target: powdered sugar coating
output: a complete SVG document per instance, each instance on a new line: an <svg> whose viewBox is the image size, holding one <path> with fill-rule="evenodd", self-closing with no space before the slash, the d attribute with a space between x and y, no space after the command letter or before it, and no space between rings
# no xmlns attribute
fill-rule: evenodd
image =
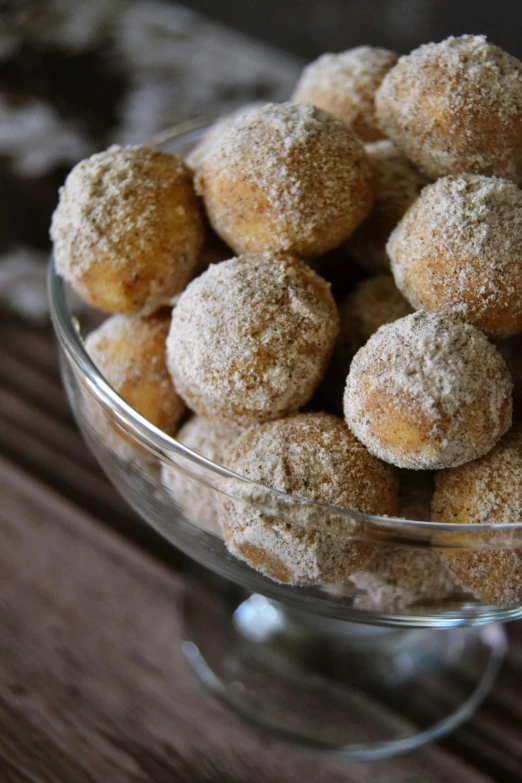
<svg viewBox="0 0 522 783"><path fill-rule="evenodd" d="M391 235L386 248L392 261L392 270L398 287L415 308L452 315L472 323L492 336L506 337L522 331L522 191L505 179L476 175L462 175L443 178L425 188Z"/></svg>
<svg viewBox="0 0 522 783"><path fill-rule="evenodd" d="M380 328L356 355L351 364L344 397L344 411L348 425L373 454L400 467L418 469L434 469L456 466L486 454L510 426L512 414L512 381L508 370L498 351L477 328L449 318L420 311Z"/></svg>
<svg viewBox="0 0 522 783"><path fill-rule="evenodd" d="M522 429L515 426L486 456L455 469L440 472L436 476L436 487L432 507L434 521L472 524L522 522ZM456 550L443 551L450 568L454 572L460 583L479 597L495 605L510 605L522 602L522 549L503 548L482 551Z"/></svg>
<svg viewBox="0 0 522 783"><path fill-rule="evenodd" d="M373 200L372 175L362 144L343 122L305 102L301 103L270 104L243 112L225 127L204 157L196 177L196 187L204 199L210 222L219 235L237 252L282 251L303 257L319 255L337 246L349 236L369 212Z"/></svg>
<svg viewBox="0 0 522 783"><path fill-rule="evenodd" d="M375 199L373 208L369 215L357 229L348 242L349 251L360 265L372 272L389 271L390 263L386 248L386 243L391 233L406 211L419 195L422 189L429 181L390 141L384 140L365 145L366 153L374 171Z"/></svg>
<svg viewBox="0 0 522 783"><path fill-rule="evenodd" d="M185 287L197 264L204 236L202 219L193 186L191 173L181 158L147 147L138 146L124 147L112 146L108 150L94 155L78 164L70 173L60 193L60 202L53 216L51 229L57 269L88 303L105 311L125 313L156 309Z"/></svg>
<svg viewBox="0 0 522 783"><path fill-rule="evenodd" d="M148 318L119 315L113 316L88 335L85 341L86 350L101 373L114 389L133 407L153 424L169 434L174 434L180 419L185 410L185 406L175 389L166 364L165 350L170 321L170 313L164 312Z"/></svg>
<svg viewBox="0 0 522 783"><path fill-rule="evenodd" d="M302 414L249 429L235 441L226 453L227 466L242 476L291 495L338 507L378 514L394 514L397 509L397 482L395 471L372 456L354 437L340 418L326 414ZM308 584L341 581L366 562L375 550L376 544L337 536L328 511L316 518L314 527L294 524L262 512L254 505L249 505L221 496L219 500L219 517L227 546L231 552L276 581L293 584Z"/></svg>
<svg viewBox="0 0 522 783"><path fill-rule="evenodd" d="M182 508L188 519L202 528L221 536L221 532L218 522L215 491L204 486L202 482L196 483L191 481L180 469L164 464L162 468L162 482L173 495ZM199 416L192 416L177 432L176 439L196 453L219 465L223 465L225 451L242 432L240 428L232 424L223 424L219 422L212 422Z"/></svg>
<svg viewBox="0 0 522 783"><path fill-rule="evenodd" d="M244 425L276 419L296 411L309 400L325 371L339 329L337 308L327 283L301 261L276 254L266 253L241 256L212 266L187 287L174 311L167 346L168 365L180 394L194 411L207 418L232 421Z"/></svg>
<svg viewBox="0 0 522 783"><path fill-rule="evenodd" d="M431 177L435 178L449 174L474 173L503 176L512 176L522 140L522 63L486 40L485 36L466 35L459 37L450 37L439 43L428 43L401 58L385 77L376 94L376 111L383 131L409 159Z"/></svg>
<svg viewBox="0 0 522 783"><path fill-rule="evenodd" d="M228 127L239 117L245 112L263 105L264 103L252 102L248 104L240 107L234 111L219 118L208 128L203 136L185 158L187 165L195 172L200 168L205 157L212 149L219 139L222 132Z"/></svg>
<svg viewBox="0 0 522 783"><path fill-rule="evenodd" d="M384 76L397 61L398 55L386 49L368 46L361 46L339 53L325 53L305 68L294 91L293 101L307 101L341 119L364 141L375 141L384 137L375 116L374 95Z"/></svg>

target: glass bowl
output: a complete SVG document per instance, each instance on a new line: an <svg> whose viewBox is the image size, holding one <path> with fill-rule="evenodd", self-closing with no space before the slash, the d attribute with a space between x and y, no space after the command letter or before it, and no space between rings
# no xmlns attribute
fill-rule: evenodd
<svg viewBox="0 0 522 783"><path fill-rule="evenodd" d="M522 605L491 606L462 589L448 576L447 555L522 549L522 523L459 525L374 516L313 503L251 482L202 457L154 427L126 403L103 378L87 354L82 338L100 321L100 315L81 304L50 263L49 290L52 318L60 348L62 377L73 410L84 437L114 485L144 520L203 568L197 567L186 592L184 652L203 682L244 717L284 738L316 749L358 758L380 757L407 750L449 731L469 716L491 688L501 662L505 643L501 622L522 616ZM368 566L344 584L298 587L275 583L229 553L216 525L216 500L224 496L246 515L256 512L283 520L292 530L310 529L327 523L341 544L348 539L372 542L378 551ZM162 149L186 155L206 132L209 124L198 121L173 129L154 140Z"/></svg>

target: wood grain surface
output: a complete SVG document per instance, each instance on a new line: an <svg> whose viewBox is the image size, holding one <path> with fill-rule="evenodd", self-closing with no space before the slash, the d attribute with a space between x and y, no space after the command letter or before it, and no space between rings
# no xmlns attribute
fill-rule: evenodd
<svg viewBox="0 0 522 783"><path fill-rule="evenodd" d="M507 781L517 783L522 779L522 744L519 739L522 714L522 624L510 626L511 651L496 688L476 717L443 742L394 760L365 763L336 761L287 747L241 724L205 693L189 671L181 654L180 600L184 586L182 558L147 529L116 495L87 451L70 417L59 381L56 352L51 332L10 324L0 325L0 461L0 783L39 781L45 783L203 781L292 783L296 781L411 783ZM5 371L15 363L16 374Z"/></svg>

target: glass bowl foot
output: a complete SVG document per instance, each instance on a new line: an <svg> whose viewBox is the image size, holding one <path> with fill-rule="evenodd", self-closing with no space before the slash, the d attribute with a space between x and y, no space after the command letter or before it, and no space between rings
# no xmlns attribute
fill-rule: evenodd
<svg viewBox="0 0 522 783"><path fill-rule="evenodd" d="M408 751L448 733L471 716L493 686L505 652L505 635L501 625L439 629L407 629L362 625L292 609L255 593L242 601L231 594L224 597L198 584L188 590L185 603L185 654L202 683L244 718L283 739L313 749L359 759L381 758Z"/></svg>

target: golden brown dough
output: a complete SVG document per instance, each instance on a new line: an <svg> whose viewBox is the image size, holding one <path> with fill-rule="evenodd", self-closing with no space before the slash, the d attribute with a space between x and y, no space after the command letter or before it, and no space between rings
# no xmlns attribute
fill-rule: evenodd
<svg viewBox="0 0 522 783"><path fill-rule="evenodd" d="M185 409L185 405L175 390L166 365L166 343L170 322L170 312L166 311L147 318L118 315L110 317L98 328L86 337L85 346L91 358L103 376L125 401L151 423L168 434L174 434Z"/></svg>

